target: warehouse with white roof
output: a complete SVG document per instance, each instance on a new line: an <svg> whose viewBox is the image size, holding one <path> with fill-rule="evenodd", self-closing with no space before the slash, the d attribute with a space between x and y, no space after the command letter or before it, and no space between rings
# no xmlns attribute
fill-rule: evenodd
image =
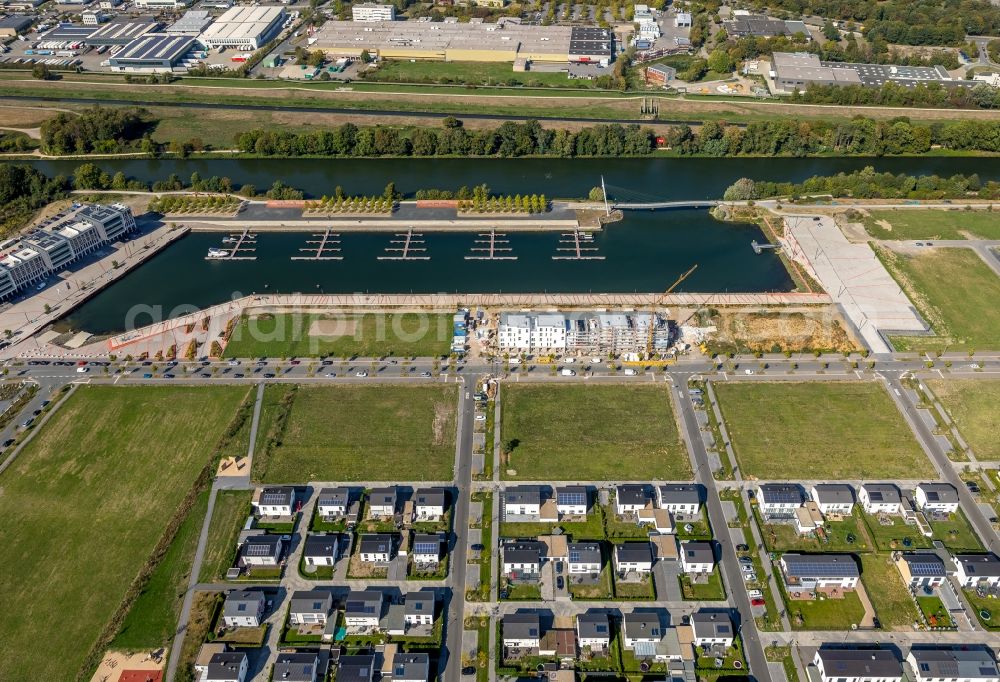
<svg viewBox="0 0 1000 682"><path fill-rule="evenodd" d="M200 35L199 42L207 48L218 48L225 47L252 51L260 48L279 32L285 17L284 9L280 7L268 6L258 7L233 7L222 15Z"/></svg>

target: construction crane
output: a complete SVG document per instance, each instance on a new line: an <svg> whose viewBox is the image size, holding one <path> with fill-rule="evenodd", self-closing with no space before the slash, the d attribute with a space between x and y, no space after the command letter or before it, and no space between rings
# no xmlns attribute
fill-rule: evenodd
<svg viewBox="0 0 1000 682"><path fill-rule="evenodd" d="M656 307L662 304L668 295L697 269L698 265L697 263L684 273L662 294L654 300L650 309L650 315L648 325L648 334L646 352L647 359L652 359L654 339Z"/></svg>

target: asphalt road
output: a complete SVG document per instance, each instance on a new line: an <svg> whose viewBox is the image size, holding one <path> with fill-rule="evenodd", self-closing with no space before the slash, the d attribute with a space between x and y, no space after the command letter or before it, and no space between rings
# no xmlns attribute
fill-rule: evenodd
<svg viewBox="0 0 1000 682"><path fill-rule="evenodd" d="M431 359L407 363L362 359L344 363L337 359L324 366L315 361L242 360L237 366L224 362L183 362L167 368L166 363L127 362L83 365L90 371L78 373L76 363L55 365L47 357L32 364L7 361L7 375L36 381L44 388L26 410L66 383L123 384L196 384L262 382L313 382L339 384L430 382L461 382L454 484L458 489L453 526L456 536L449 577L442 663L446 682L461 681L461 656L468 546L464 531L468 527L469 493L473 488L471 469L474 422L473 377L491 372L493 366L477 363L436 370ZM523 375L519 367L506 380L565 383L593 381L642 382L671 380L683 426L696 466L696 477L708 490L707 507L712 527L725 529L727 525L690 399L685 389L688 378L698 375L717 381L833 380L882 379L943 475L960 493L962 506L976 531L991 550L1000 553L1000 540L959 477L957 471L906 397L899 379L904 375L996 378L1000 373L1000 356L952 356L948 368L944 358L926 359L909 353L874 360L874 368L868 368L868 359L858 359L858 370L838 355L827 358L770 356L763 358L735 358L719 364L698 358L687 359L662 371L628 376L601 363L592 367L579 362L568 365L577 371L577 376L564 377L549 365L531 365ZM757 680L770 680L760 636L756 628L733 544L720 537L721 565L730 600L739 613L746 654L751 671ZM14 422L23 421L23 412Z"/></svg>
<svg viewBox="0 0 1000 682"><path fill-rule="evenodd" d="M457 445L457 460L454 479L458 489L452 522L455 544L451 554L448 584L450 589L447 605L447 619L444 625L445 648L441 657L441 666L445 667L443 679L447 682L458 682L461 678L461 656L464 625L465 593L468 548L467 533L469 525L470 497L472 482L472 456L475 406L472 396L475 389L467 379L462 387L459 402Z"/></svg>
<svg viewBox="0 0 1000 682"><path fill-rule="evenodd" d="M707 488L706 506L711 527L716 529L716 540L721 548L721 568L729 599L739 612L740 630L745 654L752 679L770 680L764 649L756 626L750 601L742 579L742 571L739 564L734 543L730 541L727 534L728 525L718 493L707 453L687 390L687 377L679 376L672 387L678 405L688 447L694 455L696 480Z"/></svg>

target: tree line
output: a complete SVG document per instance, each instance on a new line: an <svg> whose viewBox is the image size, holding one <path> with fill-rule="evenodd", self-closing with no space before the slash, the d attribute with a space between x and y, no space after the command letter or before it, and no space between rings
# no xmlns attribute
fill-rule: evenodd
<svg viewBox="0 0 1000 682"><path fill-rule="evenodd" d="M520 123L508 121L492 129L466 130L457 119L449 118L442 129L416 128L408 137L396 128L377 126L360 128L350 122L334 128L297 134L273 129L257 129L241 133L236 138L236 146L241 152L267 156L335 156L358 157L396 156L488 156L511 157L534 156L619 156L648 155L656 149L656 139L652 130L635 125L597 125L577 131L544 129L536 120Z"/></svg>
<svg viewBox="0 0 1000 682"><path fill-rule="evenodd" d="M993 181L983 183L977 174L942 177L936 175L920 176L876 172L872 167L868 166L859 171L828 176L814 176L800 183L764 181L742 178L733 183L723 194L726 201L753 200L774 197L788 197L794 200L806 195L828 195L835 198L936 200L943 199L1000 199L1000 183Z"/></svg>
<svg viewBox="0 0 1000 682"><path fill-rule="evenodd" d="M851 106L864 105L903 107L918 106L922 107L968 109L991 109L1000 108L1000 89L983 84L969 88L961 87L945 87L938 83L922 83L909 87L890 81L877 88L858 85L842 86L810 85L804 92L794 91L790 100L800 102L847 105Z"/></svg>
<svg viewBox="0 0 1000 682"><path fill-rule="evenodd" d="M964 43L966 34L979 35L996 35L1000 29L1000 8L994 6L987 0L884 0L878 3L867 0L766 0L754 0L753 4L759 9L783 10L796 18L806 15L814 15L851 22L864 26L864 35L867 40L882 40L889 43L913 45L945 45L958 46Z"/></svg>
<svg viewBox="0 0 1000 682"><path fill-rule="evenodd" d="M857 117L847 122L784 120L753 122L742 127L707 121L697 131L688 126L673 126L663 135L664 141L676 155L688 156L811 156L815 155L878 156L927 153L936 148L960 151L1000 153L1000 121L965 120L929 123L914 122L904 117L882 120Z"/></svg>

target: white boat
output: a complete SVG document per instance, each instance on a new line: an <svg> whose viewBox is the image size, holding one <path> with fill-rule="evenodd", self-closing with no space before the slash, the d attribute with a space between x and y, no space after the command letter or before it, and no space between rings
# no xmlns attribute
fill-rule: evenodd
<svg viewBox="0 0 1000 682"><path fill-rule="evenodd" d="M234 237L226 237L222 239L223 244L224 243L234 243L238 241L238 238Z"/></svg>
<svg viewBox="0 0 1000 682"><path fill-rule="evenodd" d="M229 256L229 251L213 247L208 249L207 258L212 259L220 259L225 258Z"/></svg>

